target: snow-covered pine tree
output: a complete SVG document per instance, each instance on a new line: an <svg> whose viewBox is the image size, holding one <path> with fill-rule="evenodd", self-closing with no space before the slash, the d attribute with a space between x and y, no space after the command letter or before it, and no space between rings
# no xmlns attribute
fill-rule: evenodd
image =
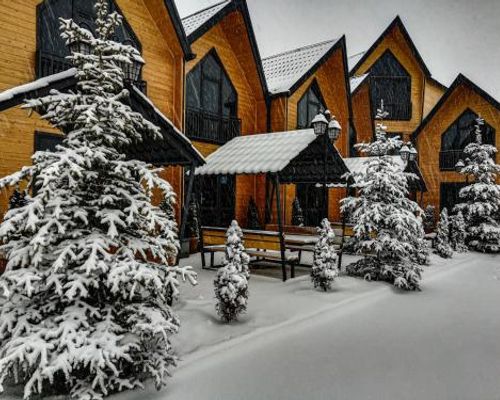
<svg viewBox="0 0 500 400"><path fill-rule="evenodd" d="M451 217L450 230L450 244L453 250L459 252L466 252L468 249L466 245L466 238L467 236L465 222L461 210L457 214Z"/></svg>
<svg viewBox="0 0 500 400"><path fill-rule="evenodd" d="M254 197L251 197L248 205L247 214L247 225L248 229L252 229L257 230L261 229L262 227L259 220L259 216L257 206L253 198Z"/></svg>
<svg viewBox="0 0 500 400"><path fill-rule="evenodd" d="M405 173L390 155L402 146L402 141L397 137L388 137L382 120L387 116L382 103L377 115L376 140L371 143L363 143L356 146L362 153L370 156L365 163L365 171L357 176L355 186L358 190L358 197L349 197L342 200L341 204L342 212L350 215L355 222L353 239L357 253L364 256L361 260L347 267L348 273L371 279L384 279L405 290L419 289L422 269L418 264L421 260L422 252L426 247L424 241L424 233L421 219L418 215L424 214L418 204L408 198L408 180L417 178L412 174Z"/></svg>
<svg viewBox="0 0 500 400"><path fill-rule="evenodd" d="M144 135L160 136L159 129L127 106L128 91L124 89L122 65L141 55L133 47L113 42L110 37L123 19L116 13L108 14L108 0L96 0L96 36L71 20L61 20L62 36L67 43L77 40L87 42L91 54L74 53L71 58L76 69L77 88L71 93L51 92L49 96L29 101L25 107L43 112L44 119L66 133L63 143L55 152L37 152L33 157L33 165L0 180L0 188L12 187L27 179L29 189L37 188L36 193L25 206L8 211L0 227L0 250L4 252L8 261L6 271L0 280L0 353L0 392L7 381L23 385L26 400L36 395L63 394L75 399L99 399L110 394L142 386L145 381L152 379L158 388L164 385L176 360L169 338L179 330L179 320L164 301L168 285L177 288L180 278L195 282L196 275L191 269L172 266L169 262L178 250L178 241L174 231L167 232L171 222L164 212L151 204L153 188L159 188L166 198L173 195L171 185L159 177L159 171L141 161L125 159L124 148L141 141Z"/></svg>
<svg viewBox="0 0 500 400"><path fill-rule="evenodd" d="M466 166L461 170L462 174L474 177L474 182L462 189L459 194L462 202L456 206L456 210L462 212L464 217L467 231L467 243L470 248L478 251L495 253L500 252L500 186L496 182L500 174L500 165L495 163L496 147L491 145L482 143L482 128L484 121L479 117L476 122L475 134L476 140L465 147L464 151L466 158L465 162Z"/></svg>
<svg viewBox="0 0 500 400"><path fill-rule="evenodd" d="M189 206L188 215L187 226L188 236L193 238L197 238L197 240L200 236L200 231L199 226L200 226L198 213L198 209L197 204L195 200L192 200Z"/></svg>
<svg viewBox="0 0 500 400"><path fill-rule="evenodd" d="M423 218L424 230L427 234L433 231L435 227L435 208L434 206L429 204L425 208L424 214Z"/></svg>
<svg viewBox="0 0 500 400"><path fill-rule="evenodd" d="M435 253L444 258L450 258L453 254L453 250L450 244L450 227L447 209L445 208L441 211L439 222L438 222L436 231L437 235L435 241Z"/></svg>
<svg viewBox="0 0 500 400"><path fill-rule="evenodd" d="M22 207L26 205L28 201L28 197L29 197L26 192L27 191L22 191L18 188L16 187L13 192L9 199L9 209L13 209Z"/></svg>
<svg viewBox="0 0 500 400"><path fill-rule="evenodd" d="M337 255L335 248L335 234L328 219L322 219L321 225L318 229L319 238L318 241L315 245L313 263L311 271L311 279L315 288L319 288L325 291L329 290L333 282L338 275Z"/></svg>
<svg viewBox="0 0 500 400"><path fill-rule="evenodd" d="M230 322L236 319L240 313L245 312L247 307L249 293L248 289L249 271L249 257L245 250L242 241L243 234L236 221L233 220L226 234L226 253L224 265L217 272L214 282L216 301L216 309L218 313L224 321Z"/></svg>
<svg viewBox="0 0 500 400"><path fill-rule="evenodd" d="M300 204L299 199L296 197L293 202L292 207L292 225L297 226L304 226L304 218L303 211Z"/></svg>

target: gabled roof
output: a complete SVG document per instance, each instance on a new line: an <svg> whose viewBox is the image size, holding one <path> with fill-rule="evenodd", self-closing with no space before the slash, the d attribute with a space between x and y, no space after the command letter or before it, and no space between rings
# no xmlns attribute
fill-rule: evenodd
<svg viewBox="0 0 500 400"><path fill-rule="evenodd" d="M163 0L172 21L177 36L184 54L185 59L188 60L192 59L194 56L191 49L190 44L187 38L175 3L174 0Z"/></svg>
<svg viewBox="0 0 500 400"><path fill-rule="evenodd" d="M311 181L321 181L324 172L322 163L318 164L317 160L323 153L324 149L323 138L316 135L312 129L302 130L242 136L233 139L221 147L207 158L207 163L196 169L196 175L227 175L278 173L284 182L293 182L295 178L301 181L306 178ZM329 141L328 176L329 182L339 182L344 174L348 171L337 150Z"/></svg>
<svg viewBox="0 0 500 400"><path fill-rule="evenodd" d="M268 87L271 94L277 94L281 93L292 92L320 66L329 56L335 49L342 45L342 38L330 40L315 44L302 47L264 58L262 61Z"/></svg>
<svg viewBox="0 0 500 400"><path fill-rule="evenodd" d="M413 132L412 137L412 141L415 141L421 132L434 117L436 114L445 103L455 90L461 85L465 85L471 89L493 106L500 111L500 103L494 98L462 74L459 74L454 81L427 116L424 119L417 129Z"/></svg>
<svg viewBox="0 0 500 400"><path fill-rule="evenodd" d="M348 64L349 72L351 73L354 67L364 55L366 52L367 51L362 51L364 52L361 52L348 56Z"/></svg>
<svg viewBox="0 0 500 400"><path fill-rule="evenodd" d="M398 27L403 35L409 46L417 61L421 67L426 77L430 77L431 74L428 68L411 38L400 17L398 15L365 53L361 53L361 57L355 61L354 65L350 71L351 75L355 74L359 68L373 52L389 33L394 29Z"/></svg>
<svg viewBox="0 0 500 400"><path fill-rule="evenodd" d="M249 11L245 0L225 0L183 18L182 22L187 35L188 40L191 44L197 40L229 14L234 11L240 11L244 20L252 52L257 68L259 78L265 97L267 97L268 90L262 65L262 61L256 39Z"/></svg>
<svg viewBox="0 0 500 400"><path fill-rule="evenodd" d="M183 18L182 22L186 35L190 35L200 28L220 11L231 3L231 0L226 0L205 8Z"/></svg>
<svg viewBox="0 0 500 400"><path fill-rule="evenodd" d="M355 76L350 78L350 83L351 95L353 95L365 80L369 75L369 73L367 73L359 76Z"/></svg>
<svg viewBox="0 0 500 400"><path fill-rule="evenodd" d="M156 108L149 98L132 85L127 85L130 95L130 105L134 111L141 113L146 119L160 127L162 138L145 138L143 142L132 144L127 152L128 157L138 159L156 165L202 165L205 161L203 157L196 149L188 138L176 128L174 124ZM15 87L0 93L0 111L22 104L27 99L45 96L55 89L64 92L74 89L77 81L75 77L76 69L72 68L63 72L38 79L32 82Z"/></svg>

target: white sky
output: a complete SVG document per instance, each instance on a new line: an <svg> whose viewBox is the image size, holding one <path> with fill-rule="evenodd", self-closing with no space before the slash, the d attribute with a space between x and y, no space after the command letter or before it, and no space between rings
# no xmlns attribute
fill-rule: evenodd
<svg viewBox="0 0 500 400"><path fill-rule="evenodd" d="M500 101L500 0L247 0L261 54L265 56L311 43L346 35L349 55L368 49L395 16L399 14L415 44L434 77L446 85L450 84L459 72L461 72ZM180 15L184 16L217 2L217 0L176 0Z"/></svg>

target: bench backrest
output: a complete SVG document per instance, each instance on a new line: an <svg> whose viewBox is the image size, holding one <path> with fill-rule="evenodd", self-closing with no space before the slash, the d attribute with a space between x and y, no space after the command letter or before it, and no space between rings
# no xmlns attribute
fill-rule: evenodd
<svg viewBox="0 0 500 400"><path fill-rule="evenodd" d="M246 248L257 248L271 250L281 250L279 232L257 231L243 229L243 243ZM226 241L226 228L208 227L202 227L203 243L204 246L217 245L224 245Z"/></svg>

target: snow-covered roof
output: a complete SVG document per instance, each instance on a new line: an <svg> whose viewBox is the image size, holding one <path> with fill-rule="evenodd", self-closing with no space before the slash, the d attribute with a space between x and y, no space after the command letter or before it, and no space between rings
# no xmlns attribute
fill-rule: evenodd
<svg viewBox="0 0 500 400"><path fill-rule="evenodd" d="M335 39L299 48L262 59L263 67L269 91L273 94L286 92L291 89L293 85L303 77L309 70L313 68L316 64L340 39Z"/></svg>
<svg viewBox="0 0 500 400"><path fill-rule="evenodd" d="M44 88L48 87L52 84L65 79L74 77L76 73L76 68L70 68L68 70L41 78L31 82L17 86L0 93L0 103L10 100L17 96L21 95Z"/></svg>
<svg viewBox="0 0 500 400"><path fill-rule="evenodd" d="M362 75L350 78L350 84L351 94L355 92L357 88L361 85L368 76L369 74L367 73Z"/></svg>
<svg viewBox="0 0 500 400"><path fill-rule="evenodd" d="M241 174L253 174L278 172L284 169L287 165L316 139L313 129L303 130L242 136L233 139L206 158L206 164L196 169L196 175Z"/></svg>
<svg viewBox="0 0 500 400"><path fill-rule="evenodd" d="M348 66L349 72L351 72L353 68L354 68L364 55L366 52L365 51L349 56L348 57Z"/></svg>
<svg viewBox="0 0 500 400"><path fill-rule="evenodd" d="M182 23L187 36L193 33L207 21L225 7L231 3L231 0L226 0L203 9L183 18L182 19Z"/></svg>
<svg viewBox="0 0 500 400"><path fill-rule="evenodd" d="M352 157L350 158L344 158L344 162L351 173L356 174L363 173L366 171L367 163L366 163L371 157ZM398 154L393 156L389 156L398 166L402 170L406 169L406 164Z"/></svg>

